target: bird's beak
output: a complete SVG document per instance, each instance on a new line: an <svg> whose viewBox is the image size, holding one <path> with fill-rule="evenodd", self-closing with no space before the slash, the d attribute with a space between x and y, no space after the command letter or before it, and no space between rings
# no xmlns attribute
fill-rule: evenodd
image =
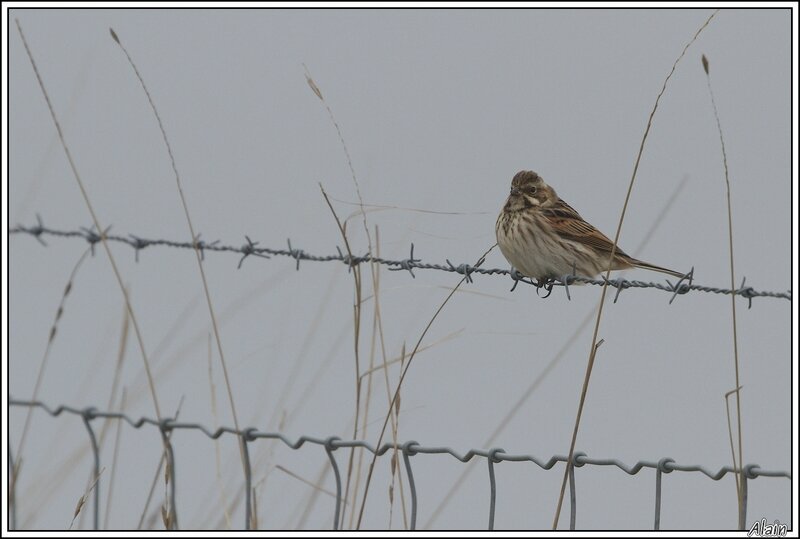
<svg viewBox="0 0 800 539"><path fill-rule="evenodd" d="M510 191L510 193L512 196L519 195L520 193L519 189L515 187L512 187Z"/></svg>

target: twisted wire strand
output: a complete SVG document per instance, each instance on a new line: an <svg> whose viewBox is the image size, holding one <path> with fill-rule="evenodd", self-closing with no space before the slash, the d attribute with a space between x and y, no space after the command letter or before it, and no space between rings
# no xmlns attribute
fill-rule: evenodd
<svg viewBox="0 0 800 539"><path fill-rule="evenodd" d="M296 450L307 444L318 445L325 449L331 449L359 447L380 456L397 448L410 456L417 454L447 454L464 463L475 457L491 458L495 462L532 462L544 470L549 470L558 463L568 461L565 455L554 455L545 460L529 454L515 454L496 449L469 449L465 454L447 446L423 446L416 442L400 443L385 443L377 448L363 440L343 440L332 437L320 437L303 435L294 440L279 432L263 432L251 427L239 430L229 427L221 427L212 431L200 423L178 422L166 417L160 425L158 420L146 417L134 418L120 412L101 411L93 407L78 408L66 405L52 408L42 401L33 401L10 399L9 406L38 407L51 416L57 417L64 413L76 415L88 420L100 418L122 420L137 430L147 425L167 430L198 430L214 441L224 435L246 436L248 440L265 439L279 440L291 449ZM615 466L629 475L636 475L644 468L660 470L666 474L673 471L700 472L716 482L735 470L727 465L714 471L700 465L686 465L675 463L672 459L664 458L657 461L641 460L630 466L619 460L590 458L584 453L576 453L574 458L576 467L591 466ZM749 478L764 477L781 477L792 479L788 471L763 470L758 464L747 464L744 468Z"/></svg>
<svg viewBox="0 0 800 539"><path fill-rule="evenodd" d="M200 235L192 242L186 242L163 239L145 239L132 234L127 236L109 234L107 230L102 233L106 240L127 245L135 249L137 263L139 251L147 247L158 246L192 250L197 246L203 255L207 251L235 253L241 255L238 265L239 269L245 259L251 255L263 258L282 256L295 259L297 271L301 261L324 262L337 261L352 267L368 262L373 262L387 266L390 271L407 271L414 277L414 269L432 270L458 273L467 276L468 282L472 282L472 275L508 275L514 283L513 290L519 282L539 287L543 286L509 269L485 268L464 263L455 265L446 259L446 264L424 262L414 256L414 247L412 242L409 258L395 260L368 255L350 256L337 247L337 254L319 255L292 247L291 240L287 239L287 248L283 249L258 246L259 242L245 236L246 242L239 246L222 244L219 240L208 242L200 239ZM731 288L709 286L687 282L683 279L674 284L668 281L664 283L622 279L609 279L608 285L617 289L617 298L622 290L633 288L650 288L672 293L672 298L690 292L700 292L731 295ZM101 240L101 234L90 228L81 228L77 230L61 230L45 227L40 217L36 226L19 225L9 230L9 234L26 234L34 237L43 245L48 245L42 237L47 236L59 238L80 238L88 242L92 247ZM747 299L751 308L753 298L762 297L792 300L792 290L782 292L757 290L750 286L745 286L745 280L733 293ZM550 284L563 287L569 299L569 285L575 283L602 286L606 281L574 275L566 275Z"/></svg>

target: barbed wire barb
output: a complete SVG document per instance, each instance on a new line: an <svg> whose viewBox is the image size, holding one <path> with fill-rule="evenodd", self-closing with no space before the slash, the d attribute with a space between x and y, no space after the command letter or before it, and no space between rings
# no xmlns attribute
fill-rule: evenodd
<svg viewBox="0 0 800 539"><path fill-rule="evenodd" d="M409 258L398 261L399 263L398 267L389 267L388 269L391 271L398 271L405 270L409 272L414 279L415 277L412 265L421 261L421 259L414 258L414 245L412 241L410 249L410 254Z"/></svg>

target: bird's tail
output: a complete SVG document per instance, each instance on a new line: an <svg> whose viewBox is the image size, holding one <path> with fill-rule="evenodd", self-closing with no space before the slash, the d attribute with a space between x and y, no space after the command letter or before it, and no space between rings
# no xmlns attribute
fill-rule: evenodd
<svg viewBox="0 0 800 539"><path fill-rule="evenodd" d="M628 261L632 266L640 268L659 272L671 275L677 278L683 278L686 274L672 270L652 264L632 258L631 257Z"/></svg>

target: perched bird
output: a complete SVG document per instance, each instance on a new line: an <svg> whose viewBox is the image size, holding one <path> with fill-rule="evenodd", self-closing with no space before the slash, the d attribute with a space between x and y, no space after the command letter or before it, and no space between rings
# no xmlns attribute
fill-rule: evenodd
<svg viewBox="0 0 800 539"><path fill-rule="evenodd" d="M593 277L607 270L613 242L581 217L578 212L561 199L556 193L535 171L519 171L512 180L510 193L496 223L496 238L501 251L510 264L520 273L541 282L571 274ZM620 270L636 267L660 272L682 278L684 274L632 258L617 246L610 270Z"/></svg>

